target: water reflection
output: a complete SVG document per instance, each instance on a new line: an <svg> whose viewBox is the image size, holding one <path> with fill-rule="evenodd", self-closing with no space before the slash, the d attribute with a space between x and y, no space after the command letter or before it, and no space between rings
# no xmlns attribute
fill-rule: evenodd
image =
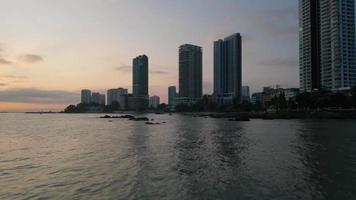
<svg viewBox="0 0 356 200"><path fill-rule="evenodd" d="M106 120L98 119L96 115L36 115L31 118L27 115L15 114L0 119L0 199L24 199L28 198L67 199L248 199L256 200L263 199L355 199L356 177L356 123L352 121L341 121L275 120L271 121L255 120L248 122L231 122L221 119L197 118L180 115L146 115L158 122L168 122L157 125L150 126L142 122L129 121L125 119Z"/></svg>
<svg viewBox="0 0 356 200"><path fill-rule="evenodd" d="M237 180L236 178L239 172L239 167L242 166L242 153L247 147L243 129L243 123L229 122L224 120L212 119L198 119L190 117L186 117L179 121L177 126L185 128L178 131L178 135L175 149L178 154L178 160L176 168L180 175L184 188L182 196L193 198L210 199L214 199L219 196L229 196L229 191L236 196L236 192L231 190L230 186L234 185Z"/></svg>
<svg viewBox="0 0 356 200"><path fill-rule="evenodd" d="M315 121L311 122L304 122L302 127L299 130L297 142L295 146L296 150L299 155L299 159L306 169L303 171L305 180L308 184L309 188L306 188L312 196L312 199L356 199L356 190L355 186L356 182L356 178L355 174L356 164L354 155L356 154L355 135L356 126L352 123L340 121L332 121L332 123L328 123L328 121Z"/></svg>

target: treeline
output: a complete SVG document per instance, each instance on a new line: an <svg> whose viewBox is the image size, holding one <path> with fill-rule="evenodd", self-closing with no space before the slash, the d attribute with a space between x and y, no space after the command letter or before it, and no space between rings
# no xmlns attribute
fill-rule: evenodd
<svg viewBox="0 0 356 200"><path fill-rule="evenodd" d="M329 108L356 108L356 86L351 91L346 93L325 91L317 91L309 93L307 92L299 94L295 99L287 101L283 92L275 96L268 101L264 102L259 102L255 105L251 103L246 101L240 102L235 99L232 105L220 105L207 96L204 96L202 100L194 104L189 105L185 104L180 104L175 107L176 112L240 112L261 111L265 111L270 108L274 109L278 112L280 110L311 110Z"/></svg>
<svg viewBox="0 0 356 200"><path fill-rule="evenodd" d="M242 111L246 112L251 111L254 109L254 105L249 102L245 101L241 103L239 103L237 99L234 99L233 104L229 105L225 105L219 104L216 102L212 100L212 98L207 95L204 95L202 99L203 100L201 100L194 104L179 104L175 106L175 111L178 112L231 112Z"/></svg>
<svg viewBox="0 0 356 200"><path fill-rule="evenodd" d="M109 109L110 108L108 106L96 104L94 103L87 104L83 103L80 103L76 105L70 105L65 108L63 112L66 113L80 113L97 112L103 112ZM113 108L111 107L110 107L111 110Z"/></svg>
<svg viewBox="0 0 356 200"><path fill-rule="evenodd" d="M114 101L116 102L112 102L112 105L101 105L93 103L87 104L82 103L75 105L70 105L65 108L63 112L66 113L88 113L107 112L112 112L128 110L126 108L122 108L119 103L119 102ZM168 111L168 105L163 103L159 105L158 108L149 108L149 110L154 111ZM145 110L141 110L139 111L143 111Z"/></svg>
<svg viewBox="0 0 356 200"><path fill-rule="evenodd" d="M356 108L356 87L354 87L349 94L345 93L335 93L331 92L323 91L308 93L302 93L296 97L296 102L297 103L296 107L302 109L310 109L337 108Z"/></svg>

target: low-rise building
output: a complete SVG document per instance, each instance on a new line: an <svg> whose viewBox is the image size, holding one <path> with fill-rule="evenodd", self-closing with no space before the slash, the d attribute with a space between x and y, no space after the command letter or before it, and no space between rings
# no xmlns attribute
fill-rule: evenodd
<svg viewBox="0 0 356 200"><path fill-rule="evenodd" d="M147 109L149 105L149 100L145 97L140 97L134 96L131 94L129 94L127 100L128 104L127 105L128 110L141 111L143 111Z"/></svg>
<svg viewBox="0 0 356 200"><path fill-rule="evenodd" d="M256 106L261 106L262 102L262 99L263 93L259 92L260 93L253 93L251 99L251 103Z"/></svg>
<svg viewBox="0 0 356 200"><path fill-rule="evenodd" d="M183 97L179 97L177 98L176 99L176 105L184 104L186 105L190 105L198 103L201 99L202 98L195 98Z"/></svg>
<svg viewBox="0 0 356 200"><path fill-rule="evenodd" d="M289 89L284 89L284 96L287 102L288 101L295 101L297 96L298 96L300 92L299 88L287 88Z"/></svg>

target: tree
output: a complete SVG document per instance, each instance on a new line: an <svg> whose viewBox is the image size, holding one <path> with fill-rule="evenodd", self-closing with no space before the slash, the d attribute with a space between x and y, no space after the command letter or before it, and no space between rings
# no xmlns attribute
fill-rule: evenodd
<svg viewBox="0 0 356 200"><path fill-rule="evenodd" d="M65 113L76 113L77 111L77 107L74 105L71 105L67 106L64 110Z"/></svg>
<svg viewBox="0 0 356 200"><path fill-rule="evenodd" d="M299 94L296 99L299 108L310 108L311 97L311 93L305 92L300 94Z"/></svg>

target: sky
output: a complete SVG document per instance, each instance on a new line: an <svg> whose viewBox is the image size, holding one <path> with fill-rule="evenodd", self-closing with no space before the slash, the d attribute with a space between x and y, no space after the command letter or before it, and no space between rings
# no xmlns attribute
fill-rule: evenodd
<svg viewBox="0 0 356 200"><path fill-rule="evenodd" d="M149 95L159 95L162 102L167 102L168 86L177 85L178 79L178 46L188 43L203 46L203 78L204 94L212 93L213 81L213 42L235 33L241 33L243 40L243 85L249 85L252 92L261 91L263 86L279 84L283 87L299 87L298 46L298 1L293 0L149 0L0 0L0 111L30 111L61 110L69 104L76 104L80 102L80 90L84 88L105 93L107 89L122 87L127 88L131 91L132 79L132 58L145 53L149 58Z"/></svg>

